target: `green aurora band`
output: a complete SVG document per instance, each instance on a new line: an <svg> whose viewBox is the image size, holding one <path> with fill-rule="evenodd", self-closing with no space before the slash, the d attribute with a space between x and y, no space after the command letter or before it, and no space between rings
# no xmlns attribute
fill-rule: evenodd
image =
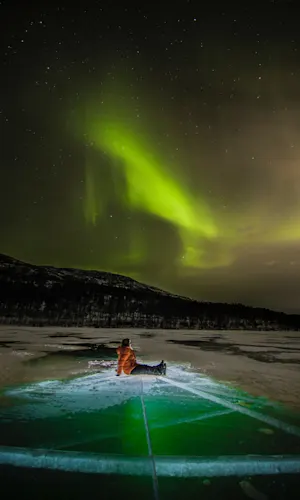
<svg viewBox="0 0 300 500"><path fill-rule="evenodd" d="M138 134L134 135L117 123L112 124L106 123L91 131L91 139L96 147L105 151L114 159L119 161L115 164L123 169L123 173L125 177L127 190L123 197L124 201L130 209L141 210L165 220L177 227L181 238L184 250L182 261L185 265L194 266L200 266L201 253L194 244L195 239L199 245L200 238L214 239L219 235L219 231L207 204L203 201L195 200L189 192L181 184L168 174L162 163L149 153L150 148L143 145L141 138ZM95 200L92 188L91 171L86 169L86 192L85 211L91 223L95 223Z"/></svg>
<svg viewBox="0 0 300 500"><path fill-rule="evenodd" d="M112 197L132 212L142 212L166 221L176 229L182 245L182 250L177 260L179 267L204 269L228 266L234 263L242 247L252 250L257 245L270 245L280 242L284 244L299 239L299 229L295 230L295 222L280 221L275 227L268 224L269 216L265 217L265 210L263 201L256 203L255 214L250 206L242 212L232 212L224 215L210 204L198 188L196 196L186 184L182 170L178 173L177 165L169 165L160 159L160 155L144 132L140 121L138 127L129 107L118 99L118 92L113 91L105 97L106 106L97 105L87 106L84 111L85 118L75 132L82 142L82 136L99 156L91 158L87 155L85 169L84 217L87 225L96 226L104 212L105 205ZM145 261L147 253L147 245L139 231L132 227L128 231L129 242L119 263L132 264ZM113 190L101 188L101 178L106 179L100 154L104 153L109 161Z"/></svg>
<svg viewBox="0 0 300 500"><path fill-rule="evenodd" d="M99 216L99 212L97 200L95 180L94 178L92 165L88 162L86 162L85 173L85 186L84 209L84 214L86 222L95 225L98 217Z"/></svg>

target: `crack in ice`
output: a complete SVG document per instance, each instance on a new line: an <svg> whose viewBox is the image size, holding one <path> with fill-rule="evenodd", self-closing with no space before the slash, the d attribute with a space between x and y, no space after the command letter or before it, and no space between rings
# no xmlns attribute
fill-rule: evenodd
<svg viewBox="0 0 300 500"><path fill-rule="evenodd" d="M151 457L139 457L116 455L101 455L92 453L53 451L41 449L16 448L11 447L0 447L0 464L18 467L56 470L96 474L109 474L139 476L153 476ZM300 456L283 455L272 455L266 456L254 455L246 456L220 456L215 458L202 456L191 457L187 456L154 456L157 477L215 477L267 475L286 474L300 474Z"/></svg>
<svg viewBox="0 0 300 500"><path fill-rule="evenodd" d="M248 416L266 423L271 426L282 430L287 433L295 436L300 437L300 430L298 427L291 425L269 416L263 415L259 413L254 411L238 405L229 401L227 401L216 396L200 390L189 387L182 383L172 380L165 376L164 381L171 385L179 388L196 395L203 399L205 399L219 405Z"/></svg>

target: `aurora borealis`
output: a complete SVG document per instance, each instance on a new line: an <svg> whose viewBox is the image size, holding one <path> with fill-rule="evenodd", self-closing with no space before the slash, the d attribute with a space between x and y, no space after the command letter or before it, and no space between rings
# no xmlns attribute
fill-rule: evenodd
<svg viewBox="0 0 300 500"><path fill-rule="evenodd" d="M12 2L0 6L3 33L0 130L1 134L0 209L1 252L32 263L113 271L179 294L206 300L236 302L300 313L299 299L300 179L299 169L300 89L299 32L292 2L254 2L240 6L212 4L203 10L197 2L191 0L171 9L163 1L159 9L149 4L102 2L87 2L84 7L62 6L52 2L30 10L23 7L16 11Z"/></svg>

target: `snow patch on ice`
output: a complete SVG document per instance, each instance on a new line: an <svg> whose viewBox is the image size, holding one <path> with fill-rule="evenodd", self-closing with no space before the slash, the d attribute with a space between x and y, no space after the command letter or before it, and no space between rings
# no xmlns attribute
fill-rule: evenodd
<svg viewBox="0 0 300 500"><path fill-rule="evenodd" d="M143 381L143 391L144 395L151 394L156 394L165 390L161 386L161 381L155 376L126 376L116 377L115 366L106 367L105 372L100 372L67 380L51 380L34 383L24 386L10 389L5 392L6 396L17 397L26 400L28 404L17 406L12 409L7 409L5 413L13 411L15 417L19 413L24 419L43 418L47 416L47 412L49 409L49 416L60 415L61 411L74 413L81 412L90 412L103 410L107 408L120 405L126 403L129 399L140 397L141 393L141 378Z"/></svg>
<svg viewBox="0 0 300 500"><path fill-rule="evenodd" d="M73 347L71 343L69 344L64 344L66 345L52 343L50 344L42 344L43 347L56 349L63 350L71 351L71 350L75 351L79 350L78 346Z"/></svg>
<svg viewBox="0 0 300 500"><path fill-rule="evenodd" d="M34 356L34 353L26 351L22 351L14 350L12 352L11 350L11 355L19 357L23 357Z"/></svg>
<svg viewBox="0 0 300 500"><path fill-rule="evenodd" d="M97 360L91 360L93 361L89 361L88 364L89 367L97 366L107 368L116 367L117 365L117 361L113 361Z"/></svg>

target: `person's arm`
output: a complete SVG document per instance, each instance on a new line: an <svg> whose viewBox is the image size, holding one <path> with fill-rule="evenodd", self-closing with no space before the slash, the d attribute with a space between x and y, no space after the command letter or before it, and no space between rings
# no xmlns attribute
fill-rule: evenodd
<svg viewBox="0 0 300 500"><path fill-rule="evenodd" d="M117 375L121 375L121 374L123 370L124 365L129 357L131 351L127 350L126 351L120 354L119 353L118 364Z"/></svg>

